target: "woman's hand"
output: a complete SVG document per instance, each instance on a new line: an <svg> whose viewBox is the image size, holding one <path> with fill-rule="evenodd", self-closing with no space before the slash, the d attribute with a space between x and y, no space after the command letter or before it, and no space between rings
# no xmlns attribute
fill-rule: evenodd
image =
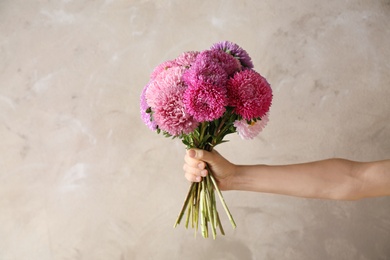
<svg viewBox="0 0 390 260"><path fill-rule="evenodd" d="M221 190L227 190L231 189L231 181L236 171L236 165L232 164L217 152L218 151L213 150L210 152L204 150L198 149L188 149L184 158L185 162L183 168L185 172L185 176L188 181L194 182L198 182L209 173L206 166L208 166L217 182L218 186Z"/></svg>

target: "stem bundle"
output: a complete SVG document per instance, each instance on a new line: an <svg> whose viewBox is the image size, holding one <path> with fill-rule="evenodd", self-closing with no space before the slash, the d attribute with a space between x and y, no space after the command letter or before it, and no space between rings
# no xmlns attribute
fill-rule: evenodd
<svg viewBox="0 0 390 260"><path fill-rule="evenodd" d="M235 228L236 224L227 206L220 190L209 168L208 167L209 174L205 177L199 183L195 182L191 183L189 190L184 202L181 210L173 227L179 225L186 211L187 213L185 227L188 228L191 219L191 227L195 229L195 237L197 233L199 224L200 222L201 229L201 233L204 238L209 238L209 226L214 240L216 238L217 232L217 228L219 229L221 234L225 235L219 216L216 204L215 191L217 192L224 209L231 223L233 228Z"/></svg>

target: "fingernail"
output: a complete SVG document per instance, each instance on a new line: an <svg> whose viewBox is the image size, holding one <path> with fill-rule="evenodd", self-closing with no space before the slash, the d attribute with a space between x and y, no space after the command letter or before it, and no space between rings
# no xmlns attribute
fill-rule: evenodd
<svg viewBox="0 0 390 260"><path fill-rule="evenodd" d="M202 170L201 172L201 176L204 177L207 175L207 170Z"/></svg>
<svg viewBox="0 0 390 260"><path fill-rule="evenodd" d="M195 178L196 182L198 182L202 179L200 178L202 177L198 176Z"/></svg>
<svg viewBox="0 0 390 260"><path fill-rule="evenodd" d="M194 150L190 150L189 149L188 154L191 158L195 158L196 152Z"/></svg>

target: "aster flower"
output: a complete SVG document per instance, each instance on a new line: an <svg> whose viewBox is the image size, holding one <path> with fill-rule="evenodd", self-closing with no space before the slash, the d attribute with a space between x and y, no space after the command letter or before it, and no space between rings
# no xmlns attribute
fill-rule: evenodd
<svg viewBox="0 0 390 260"><path fill-rule="evenodd" d="M187 51L189 52L185 52L180 55L175 59L175 63L180 66L182 66L186 68L190 68L195 61L197 56L198 56L199 52L197 51Z"/></svg>
<svg viewBox="0 0 390 260"><path fill-rule="evenodd" d="M160 64L152 71L151 76L150 75L151 80L154 80L161 72L169 69L173 67L177 67L178 65L175 60L168 60L170 61L166 61Z"/></svg>
<svg viewBox="0 0 390 260"><path fill-rule="evenodd" d="M213 63L215 64L219 64L226 72L229 76L240 70L242 66L241 65L239 61L231 55L222 50L214 49L216 50L206 50L200 53L199 59L205 60L203 61L206 62Z"/></svg>
<svg viewBox="0 0 390 260"><path fill-rule="evenodd" d="M153 112L153 119L161 130L168 133L173 136L177 136L183 134L187 134L193 131L198 126L198 122L194 120L192 116L186 112L183 101L183 96L186 86L181 80L183 69L179 67L174 67L167 70L162 71L150 84L146 91L145 96L148 104L150 105Z"/></svg>
<svg viewBox="0 0 390 260"><path fill-rule="evenodd" d="M225 52L230 54L239 60L242 65L243 66L251 69L252 68L254 67L250 57L248 53L246 51L236 44L228 41L221 41L223 42L219 42L212 45L211 50L222 50Z"/></svg>
<svg viewBox="0 0 390 260"><path fill-rule="evenodd" d="M229 105L230 106L234 107L236 113L244 119L249 120L260 118L266 114L269 110L272 100L272 90L269 84L264 77L255 71L251 69L247 69L237 73L231 78L229 80L227 86L228 93Z"/></svg>
<svg viewBox="0 0 390 260"><path fill-rule="evenodd" d="M141 94L140 101L140 108L141 118L146 125L147 125L149 129L153 130L153 131L157 129L157 125L154 120L152 122L150 113L147 113L147 110L151 107L147 104L145 96L147 88L148 88L149 84L147 84L143 89Z"/></svg>
<svg viewBox="0 0 390 260"><path fill-rule="evenodd" d="M172 89L176 90L177 89L184 89L187 87L182 80L182 75L184 70L180 67L176 66L177 67L172 67L168 69L161 70L159 74L157 74L155 78L149 82L149 85L145 93L145 97L149 106L155 108L161 105L162 100L166 93Z"/></svg>
<svg viewBox="0 0 390 260"><path fill-rule="evenodd" d="M183 101L188 112L190 114L199 122L207 121L211 121L217 119L223 115L226 110L227 100L226 92L226 88L219 87L209 84L205 83L200 85L189 85L185 92L183 96Z"/></svg>
<svg viewBox="0 0 390 260"><path fill-rule="evenodd" d="M264 128L268 122L269 120L269 114L268 112L260 119L262 120L251 120L248 124L248 120L238 120L234 121L234 127L236 127L237 131L237 132L241 138L245 140L252 139L258 135Z"/></svg>
<svg viewBox="0 0 390 260"><path fill-rule="evenodd" d="M217 86L225 86L227 82L228 78L228 74L220 64L208 61L208 58L201 54L199 54L196 60L189 69L185 71L183 75L183 80L187 83L185 84L196 86L196 85L209 84Z"/></svg>

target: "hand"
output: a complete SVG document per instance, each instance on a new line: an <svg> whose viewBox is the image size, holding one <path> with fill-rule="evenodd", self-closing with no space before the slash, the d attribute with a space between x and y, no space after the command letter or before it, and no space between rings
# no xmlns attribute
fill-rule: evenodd
<svg viewBox="0 0 390 260"><path fill-rule="evenodd" d="M190 149L189 151L188 149L184 158L185 162L183 168L185 172L185 176L188 181L194 182L198 182L209 173L206 167L206 162L213 174L214 178L215 178L219 188L222 190L227 190L231 189L231 182L232 178L236 171L236 165L232 164L217 152L218 151L213 150L210 152L204 150L198 149Z"/></svg>

